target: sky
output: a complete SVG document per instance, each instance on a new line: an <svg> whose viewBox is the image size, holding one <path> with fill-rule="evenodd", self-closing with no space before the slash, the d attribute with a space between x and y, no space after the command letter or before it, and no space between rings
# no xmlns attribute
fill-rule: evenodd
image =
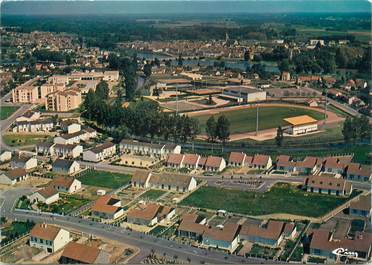
<svg viewBox="0 0 372 265"><path fill-rule="evenodd" d="M208 0L191 0L186 1L178 0L167 0L159 1L153 0L111 1L107 0L95 1L41 1L30 0L26 1L3 1L1 5L1 14L34 15L57 15L96 14L100 15L109 14L210 14L258 13L285 13L314 12L330 13L371 12L371 4L366 0L228 0L217 0L212 1Z"/></svg>

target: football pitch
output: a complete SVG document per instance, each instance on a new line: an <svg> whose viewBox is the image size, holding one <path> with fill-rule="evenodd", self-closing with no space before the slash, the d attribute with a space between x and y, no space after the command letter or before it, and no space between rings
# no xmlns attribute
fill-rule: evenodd
<svg viewBox="0 0 372 265"><path fill-rule="evenodd" d="M263 130L272 128L276 128L279 126L284 126L288 125L283 119L285 118L302 115L308 115L317 120L320 120L324 118L324 114L320 112L314 110L302 108L292 107L259 107L258 113L259 115L259 124L258 129ZM230 124L230 133L240 133L251 132L256 130L256 108L247 108L243 109L239 109L235 110L223 111L218 114L214 115L216 120L219 116L224 115L229 120ZM199 116L192 116L200 122L201 133L205 133L206 122L211 115L209 114L203 114Z"/></svg>

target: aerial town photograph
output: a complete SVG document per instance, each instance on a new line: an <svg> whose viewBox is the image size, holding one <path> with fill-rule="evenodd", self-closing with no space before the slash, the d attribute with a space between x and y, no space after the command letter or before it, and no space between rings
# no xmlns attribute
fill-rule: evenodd
<svg viewBox="0 0 372 265"><path fill-rule="evenodd" d="M372 264L371 182L372 178L372 111L371 107L372 59L371 2L366 0L157 0L45 1L35 0L17 1L1 0L0 29L0 264Z"/></svg>

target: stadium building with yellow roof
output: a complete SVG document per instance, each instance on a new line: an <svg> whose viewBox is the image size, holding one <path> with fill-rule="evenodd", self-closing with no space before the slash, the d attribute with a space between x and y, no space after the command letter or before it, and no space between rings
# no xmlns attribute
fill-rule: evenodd
<svg viewBox="0 0 372 265"><path fill-rule="evenodd" d="M317 131L318 129L318 125L317 123L318 121L311 117L307 115L300 115L302 116L298 116L287 118L283 120L290 124L290 127L288 131L290 135L301 135Z"/></svg>

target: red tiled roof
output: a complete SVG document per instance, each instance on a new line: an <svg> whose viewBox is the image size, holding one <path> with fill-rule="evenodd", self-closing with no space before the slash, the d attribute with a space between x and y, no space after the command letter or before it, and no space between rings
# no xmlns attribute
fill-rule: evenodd
<svg viewBox="0 0 372 265"><path fill-rule="evenodd" d="M113 204L117 202L119 199L111 195L105 195L96 200L93 206L92 207L92 211L108 213L114 213L116 212L121 208L113 205Z"/></svg>
<svg viewBox="0 0 372 265"><path fill-rule="evenodd" d="M183 164L186 165L191 165L193 166L197 164L200 157L200 155L194 154L185 154L184 157Z"/></svg>
<svg viewBox="0 0 372 265"><path fill-rule="evenodd" d="M83 245L75 242L70 242L65 247L61 256L83 263L91 264L94 263L99 255L100 251L98 248L90 246Z"/></svg>
<svg viewBox="0 0 372 265"><path fill-rule="evenodd" d="M229 163L237 163L242 164L244 161L246 157L246 154L242 152L231 152L229 156Z"/></svg>
<svg viewBox="0 0 372 265"><path fill-rule="evenodd" d="M266 225L262 226L255 224L243 224L240 233L240 235L247 236L259 237L269 239L278 240L283 230L284 224L284 222L278 221L269 221Z"/></svg>
<svg viewBox="0 0 372 265"><path fill-rule="evenodd" d="M268 162L270 157L268 155L264 155L256 154L253 159L252 165L253 163L253 165L266 166Z"/></svg>
<svg viewBox="0 0 372 265"><path fill-rule="evenodd" d="M30 236L39 238L41 239L53 241L56 237L60 231L61 229L53 225L45 224L36 224L32 229L30 232Z"/></svg>
<svg viewBox="0 0 372 265"><path fill-rule="evenodd" d="M221 164L223 159L222 157L210 156L209 155L206 161L205 166L208 167L216 168L220 167Z"/></svg>
<svg viewBox="0 0 372 265"><path fill-rule="evenodd" d="M168 164L182 165L181 164L184 158L184 155L182 154L176 154L170 153L172 154L169 154L167 159L166 162Z"/></svg>

